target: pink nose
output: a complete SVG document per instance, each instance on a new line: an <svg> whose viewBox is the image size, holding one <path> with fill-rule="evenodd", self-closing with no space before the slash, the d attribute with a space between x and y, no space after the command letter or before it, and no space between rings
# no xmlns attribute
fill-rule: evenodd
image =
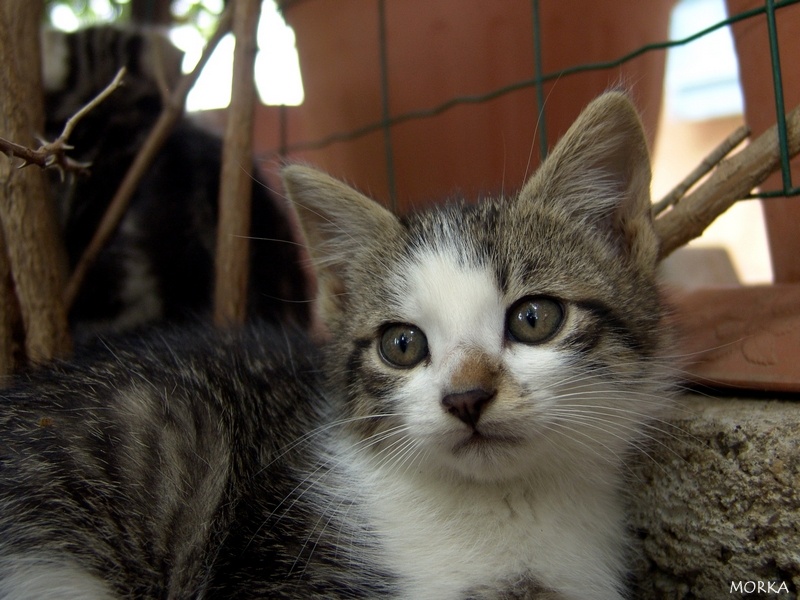
<svg viewBox="0 0 800 600"><path fill-rule="evenodd" d="M483 389L475 389L464 392L449 394L442 398L442 405L449 413L455 416L474 429L485 407L494 397L496 391L487 391Z"/></svg>

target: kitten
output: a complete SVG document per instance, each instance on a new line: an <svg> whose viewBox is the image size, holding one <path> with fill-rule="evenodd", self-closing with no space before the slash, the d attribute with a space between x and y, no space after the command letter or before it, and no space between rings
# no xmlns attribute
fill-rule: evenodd
<svg viewBox="0 0 800 600"><path fill-rule="evenodd" d="M253 326L239 333L173 332L100 349L94 359L38 371L2 394L0 428L0 598L245 598L618 599L624 596L625 546L619 490L625 454L647 420L664 402L667 383L659 367L661 304L655 281L657 245L650 214L648 154L638 117L625 95L613 92L593 101L516 198L440 207L400 219L344 184L302 165L285 168L285 185L296 207L318 276L318 310L329 331L319 351L300 331Z"/></svg>
<svg viewBox="0 0 800 600"><path fill-rule="evenodd" d="M212 296L218 195L221 163L221 140L184 117L172 132L142 180L117 231L89 273L69 316L78 333L123 331L162 320L179 321L209 312ZM43 64L48 138L56 139L68 119L105 88L123 65L127 68L124 85L80 120L69 140L71 158L92 163L89 177L71 177L64 183L55 175L51 184L61 217L70 264L73 268L84 252L112 198L163 108L163 93L177 86L183 54L158 31L98 25L71 33L51 31L43 32ZM263 319L307 321L305 280L288 218L257 180L253 182L250 312Z"/></svg>

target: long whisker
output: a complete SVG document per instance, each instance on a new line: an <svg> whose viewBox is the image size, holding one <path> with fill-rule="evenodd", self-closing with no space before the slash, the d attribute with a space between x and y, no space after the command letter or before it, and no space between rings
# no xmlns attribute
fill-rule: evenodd
<svg viewBox="0 0 800 600"><path fill-rule="evenodd" d="M575 443L579 444L584 447L601 460L608 463L613 466L623 463L622 458L613 450L601 442L590 436L585 432L569 427L565 422L550 422L552 423L542 424L541 427L562 437L564 435L558 430L561 429L584 437L608 450L613 457L617 459L615 463L610 457L603 454L596 448L585 442L572 437L568 438ZM563 449L558 450L563 451Z"/></svg>
<svg viewBox="0 0 800 600"><path fill-rule="evenodd" d="M283 511L284 515L290 513L295 504L310 490L316 486L327 476L347 459L340 456L339 460L328 459L322 462L301 481L292 490L272 511L266 521L268 521L286 501L290 496L295 496L292 501ZM311 556L325 531L340 510L341 506L347 502L347 498L343 498L333 507L329 506L319 517L311 529L312 534L319 529L319 534L310 551L305 569ZM410 429L408 425L394 427L379 432L352 445L349 449L359 451L380 443ZM390 449L400 443L403 450L403 455L407 454L409 445L413 446L413 441L409 438L401 438L388 446ZM312 537L310 534L304 542L290 569L290 573L296 567ZM319 527L326 515L330 515L323 526ZM384 461L389 459L384 457Z"/></svg>
<svg viewBox="0 0 800 600"><path fill-rule="evenodd" d="M357 416L334 420L311 430L284 447L272 460L264 465L259 473L274 463L299 446L318 436L323 434L334 428L362 421L390 418L400 416L396 413L381 413L364 416Z"/></svg>
<svg viewBox="0 0 800 600"><path fill-rule="evenodd" d="M335 468L340 465L346 460L343 456L335 460L330 458L318 464L306 477L302 479L278 505L273 510L269 517L274 515L276 512L286 501L290 497L311 480L311 484L306 486L297 496L289 506L285 512L289 511L300 498L320 479L312 480L313 476L321 471L325 472L330 467ZM362 449L380 442L391 437L397 433L406 430L408 426L403 425L392 428L385 431L381 431L352 445L350 449Z"/></svg>
<svg viewBox="0 0 800 600"><path fill-rule="evenodd" d="M405 464L407 470L415 460L409 460L409 456L416 457L420 455L416 451L420 443L412 438L400 437L377 454L386 454L381 459L379 464L383 465L389 462L393 462L396 468ZM340 518L340 522L344 523L344 518L353 505L344 497L331 509L330 507L325 510L312 528L312 533L317 530L320 523L326 514L330 515L321 529L308 555L305 569L309 563L312 555L324 533L344 504L348 505L346 511ZM294 569L309 541L311 536L309 536L303 545L290 571ZM373 436L373 440L379 440L388 439L389 435ZM337 535L337 540L341 535L341 526ZM394 429L410 430L410 427ZM396 436L397 431L391 433Z"/></svg>
<svg viewBox="0 0 800 600"><path fill-rule="evenodd" d="M604 432L611 435L632 446L644 452L649 456L642 446L637 442L635 438L624 437L615 433L609 428L602 427L600 424L608 425L618 430L636 433L645 437L663 448L677 457L682 458L678 453L667 444L653 436L644 434L641 429L641 424L636 420L631 420L635 425L628 424L609 419L598 417L599 412L586 412L575 410L565 410L555 409L552 414L562 416L568 416L571 423L580 423L584 425ZM677 440L680 439L679 437L662 431L662 430L655 428L654 429Z"/></svg>
<svg viewBox="0 0 800 600"><path fill-rule="evenodd" d="M253 535L248 545L255 539L265 524L270 521L291 497L291 502L286 506L278 520L290 513L292 509L308 491L313 488L334 469L343 463L346 459L341 457L336 460L329 458L319 463L300 481L294 487L272 510ZM408 426L397 426L386 431L382 431L356 443L350 448L368 447L392 436L398 431L405 431ZM359 420L363 417L357 417L338 421L319 428L315 432L329 428L333 425ZM303 442L296 442L293 447ZM290 451L286 449L282 454ZM308 439L308 435L302 438Z"/></svg>

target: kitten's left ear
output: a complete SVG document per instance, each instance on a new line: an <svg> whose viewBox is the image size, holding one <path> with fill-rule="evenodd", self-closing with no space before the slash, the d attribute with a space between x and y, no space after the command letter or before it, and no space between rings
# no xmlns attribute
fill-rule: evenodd
<svg viewBox="0 0 800 600"><path fill-rule="evenodd" d="M601 96L588 105L520 193L520 200L534 200L557 205L570 218L577 218L596 228L617 246L623 254L630 256L640 264L655 267L658 255L658 239L653 228L650 197L651 170L647 143L638 113L627 96L620 92L610 92Z"/></svg>

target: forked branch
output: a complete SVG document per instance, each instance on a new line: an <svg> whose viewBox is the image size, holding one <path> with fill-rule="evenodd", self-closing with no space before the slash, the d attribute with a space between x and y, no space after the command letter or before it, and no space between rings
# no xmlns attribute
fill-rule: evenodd
<svg viewBox="0 0 800 600"><path fill-rule="evenodd" d="M669 201L673 205L670 210L665 210L655 221L656 231L661 241L661 259L665 258L675 250L697 237L718 217L737 201L745 197L779 167L781 155L776 124L755 139L741 151L720 161L706 180L678 202ZM789 156L793 157L800 152L800 105L786 115L787 143Z"/></svg>
<svg viewBox="0 0 800 600"><path fill-rule="evenodd" d="M88 171L90 163L79 162L67 156L67 152L73 148L68 142L70 136L78 123L123 84L124 75L126 71L123 66L118 72L111 82L96 96L71 117L67 121L62 132L57 139L51 142L43 142L39 148L35 150L15 143L0 137L0 149L10 156L19 158L23 161L17 168L22 168L34 164L42 168L55 168L59 170L63 178L64 172L74 172L83 173Z"/></svg>

